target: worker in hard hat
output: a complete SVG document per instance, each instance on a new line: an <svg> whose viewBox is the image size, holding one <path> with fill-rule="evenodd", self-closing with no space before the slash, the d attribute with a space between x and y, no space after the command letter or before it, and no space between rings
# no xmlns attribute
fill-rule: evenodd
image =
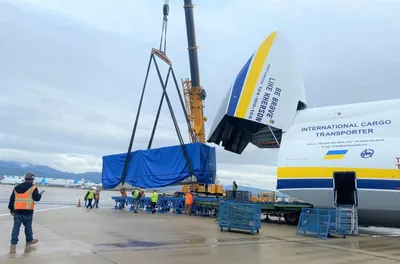
<svg viewBox="0 0 400 264"><path fill-rule="evenodd" d="M151 196L151 204L152 212L153 214L156 212L156 208L155 210L158 200L158 194L156 190L154 190Z"/></svg>
<svg viewBox="0 0 400 264"><path fill-rule="evenodd" d="M189 214L190 216L192 212L193 199L193 195L190 189L189 188L185 196L185 215Z"/></svg>
<svg viewBox="0 0 400 264"><path fill-rule="evenodd" d="M141 197L141 191L139 189L135 189L132 193L134 200L134 213L138 213L139 205Z"/></svg>
<svg viewBox="0 0 400 264"><path fill-rule="evenodd" d="M10 213L14 219L14 223L11 238L10 254L16 254L16 246L19 241L19 235L21 224L23 224L25 228L26 246L29 246L35 244L40 240L34 239L32 227L33 215L35 203L41 200L42 195L44 191L39 192L37 187L33 184L35 176L33 173L27 173L24 177L26 181L18 185L14 188L9 200L9 204L8 206Z"/></svg>

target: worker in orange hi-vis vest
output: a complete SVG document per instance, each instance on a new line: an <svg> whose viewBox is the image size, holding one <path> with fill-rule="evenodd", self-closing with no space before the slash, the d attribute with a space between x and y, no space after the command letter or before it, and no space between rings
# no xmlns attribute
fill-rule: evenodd
<svg viewBox="0 0 400 264"><path fill-rule="evenodd" d="M26 242L26 247L37 243L39 239L34 239L33 236L32 225L35 202L40 201L44 191L39 192L37 187L33 184L35 175L32 173L27 173L25 176L25 182L22 183L16 186L11 194L8 207L10 211L10 213L14 218L14 224L11 236L11 240L10 253L15 255L16 251L16 246L19 240L19 235L21 224L23 224L25 228Z"/></svg>
<svg viewBox="0 0 400 264"><path fill-rule="evenodd" d="M126 189L125 188L121 188L120 191L121 197L127 197ZM120 209L126 208L125 207L126 204L127 206L126 200L124 203L120 203Z"/></svg>
<svg viewBox="0 0 400 264"><path fill-rule="evenodd" d="M185 197L185 215L187 215L187 212L190 216L192 212L193 198L193 194L192 194L190 189L189 189L186 194Z"/></svg>

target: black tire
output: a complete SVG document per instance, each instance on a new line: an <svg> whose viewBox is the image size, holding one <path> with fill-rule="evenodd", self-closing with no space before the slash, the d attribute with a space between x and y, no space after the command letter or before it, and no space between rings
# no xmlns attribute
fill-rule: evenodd
<svg viewBox="0 0 400 264"><path fill-rule="evenodd" d="M288 214L285 214L284 217L285 221L290 225L298 225L299 220L300 216L300 214L298 213L292 213Z"/></svg>
<svg viewBox="0 0 400 264"><path fill-rule="evenodd" d="M221 233L223 230L222 226L220 229Z"/></svg>
<svg viewBox="0 0 400 264"><path fill-rule="evenodd" d="M257 229L257 235L259 233L259 229Z"/></svg>

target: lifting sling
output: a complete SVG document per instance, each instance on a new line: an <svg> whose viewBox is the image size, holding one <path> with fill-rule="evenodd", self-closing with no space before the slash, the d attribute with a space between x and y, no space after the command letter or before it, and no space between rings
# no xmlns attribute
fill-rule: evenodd
<svg viewBox="0 0 400 264"><path fill-rule="evenodd" d="M168 7L168 2L167 0L163 7L163 20L162 31L159 50L153 48L151 52L143 87L135 120L125 161L121 177L121 184L124 185L131 155L132 148L135 137L145 92L151 66L154 63L161 86L163 90L150 138L148 145L148 149L151 149L162 106L165 98L179 141L188 169L193 178L194 173L186 147L180 131L172 105L169 98L166 88L171 74L180 100L181 107L184 112L185 117L191 139L194 139L193 131L189 119L187 115L182 96L179 90L178 84L172 65L172 63L166 55L166 37L168 17L169 8ZM170 66L164 83L155 55ZM162 52L161 50L164 39L164 48Z"/></svg>

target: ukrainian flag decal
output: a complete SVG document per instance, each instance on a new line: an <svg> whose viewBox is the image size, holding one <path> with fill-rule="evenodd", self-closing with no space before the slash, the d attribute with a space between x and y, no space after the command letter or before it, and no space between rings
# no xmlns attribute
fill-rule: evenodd
<svg viewBox="0 0 400 264"><path fill-rule="evenodd" d="M334 160L343 159L348 151L349 150L329 150L326 154L323 159L326 160Z"/></svg>

